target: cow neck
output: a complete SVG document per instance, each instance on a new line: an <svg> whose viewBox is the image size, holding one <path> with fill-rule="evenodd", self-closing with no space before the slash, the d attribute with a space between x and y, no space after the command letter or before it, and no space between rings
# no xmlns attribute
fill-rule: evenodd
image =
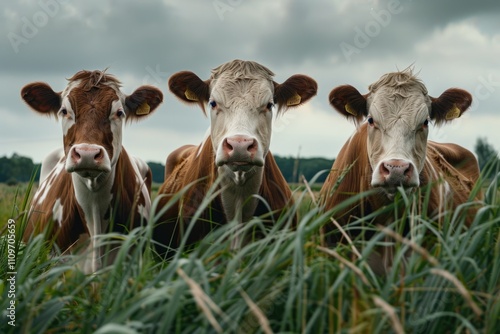
<svg viewBox="0 0 500 334"><path fill-rule="evenodd" d="M83 178L76 173L71 174L74 187L75 196L88 231L90 236L90 242L84 267L84 272L96 272L101 266L101 250L96 237L107 231L109 223L109 218L107 216L113 196L112 191L113 182L115 178L115 168L113 167L109 173L103 173L93 179L89 179Z"/></svg>
<svg viewBox="0 0 500 334"><path fill-rule="evenodd" d="M244 176L240 176L236 173L227 171L222 171L220 167L218 171L223 173L221 181L221 194L222 204L228 220L230 221L234 219L240 222L249 220L254 214L257 203L256 198L251 196L258 194L260 189L263 177L263 167L253 167L251 172L247 172Z"/></svg>
<svg viewBox="0 0 500 334"><path fill-rule="evenodd" d="M221 178L220 182L221 194L221 200L227 220L232 221L234 220L240 223L250 220L254 213L258 202L254 195L259 194L263 178L264 167L259 167L255 166L245 173L229 171L227 167L223 166L218 168L217 172L217 176Z"/></svg>

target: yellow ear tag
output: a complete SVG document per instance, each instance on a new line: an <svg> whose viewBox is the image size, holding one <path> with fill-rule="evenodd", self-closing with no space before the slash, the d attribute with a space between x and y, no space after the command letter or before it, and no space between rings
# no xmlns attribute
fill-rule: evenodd
<svg viewBox="0 0 500 334"><path fill-rule="evenodd" d="M301 96L299 95L295 92L295 95L290 98L287 102L287 106L294 106L300 104L301 100Z"/></svg>
<svg viewBox="0 0 500 334"><path fill-rule="evenodd" d="M186 98L191 101L199 101L199 100L195 93L188 88L186 88L185 95Z"/></svg>
<svg viewBox="0 0 500 334"><path fill-rule="evenodd" d="M455 106L450 110L449 110L445 116L445 119L448 120L454 119L460 117L460 109Z"/></svg>
<svg viewBox="0 0 500 334"><path fill-rule="evenodd" d="M150 107L148 103L144 102L138 107L136 111L136 115L140 116L141 115L146 115L150 113Z"/></svg>
<svg viewBox="0 0 500 334"><path fill-rule="evenodd" d="M347 112L352 115L357 117L357 112L349 105L351 104L346 104L345 107L346 112Z"/></svg>

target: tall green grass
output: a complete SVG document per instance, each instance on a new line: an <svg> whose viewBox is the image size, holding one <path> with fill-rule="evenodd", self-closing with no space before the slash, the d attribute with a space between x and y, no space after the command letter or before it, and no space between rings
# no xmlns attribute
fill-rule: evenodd
<svg viewBox="0 0 500 334"><path fill-rule="evenodd" d="M180 249L177 255L169 261L163 261L155 255L150 241L154 219L150 219L147 225L126 235L107 235L100 238L103 244L119 241L123 244L115 263L91 275L84 275L74 267L80 256L57 254L41 236L35 237L26 245L19 243L20 230L16 231L16 328L9 325L6 310L10 302L6 270L0 273L0 333L374 333L497 333L500 326L500 207L499 174L485 185L483 202L471 226L466 228L462 213L473 201L441 217L442 225L432 217L415 214L411 199L401 196L397 199L405 203L404 210L398 205L383 210L397 210L401 219L385 227L363 224L362 228L376 232L370 240L355 239L351 243L329 248L322 246L321 226L330 222L331 211L323 214L307 184L295 189L296 204L269 229L258 216L242 227L233 223L216 230L189 252ZM394 263L385 276L376 276L365 261L374 248L388 245L394 248ZM230 237L236 234L252 234L257 229L265 235L233 251L230 247ZM7 238L3 236L0 242L1 264L4 269ZM412 224L410 235L401 235L401 224L409 218ZM296 213L299 217L297 227L291 228L291 219ZM20 216L15 219L21 229L24 217Z"/></svg>

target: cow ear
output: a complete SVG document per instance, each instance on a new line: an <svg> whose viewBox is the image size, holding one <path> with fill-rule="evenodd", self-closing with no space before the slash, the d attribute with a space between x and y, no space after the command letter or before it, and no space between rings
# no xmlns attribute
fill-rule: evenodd
<svg viewBox="0 0 500 334"><path fill-rule="evenodd" d="M135 90L132 94L126 97L125 102L126 107L128 112L127 114L127 118L137 120L141 118L149 115L162 103L163 99L163 95L161 91L157 88L152 86L141 86Z"/></svg>
<svg viewBox="0 0 500 334"><path fill-rule="evenodd" d="M281 84L274 82L275 89L274 96L274 101L278 106L278 111L284 110L290 107L296 107L303 103L304 103L317 94L317 84L315 80L305 75L293 75Z"/></svg>
<svg viewBox="0 0 500 334"><path fill-rule="evenodd" d="M350 85L343 85L335 88L330 92L329 97L329 102L339 113L348 118L354 117L357 122L361 122L368 114L367 109L367 103L365 95L361 95L357 89Z"/></svg>
<svg viewBox="0 0 500 334"><path fill-rule="evenodd" d="M188 103L198 103L205 113L205 106L209 99L209 86L210 80L205 81L201 80L197 75L192 72L188 71L182 71L172 75L169 79L168 85L171 92L175 95L181 100Z"/></svg>
<svg viewBox="0 0 500 334"><path fill-rule="evenodd" d="M21 96L24 101L34 110L40 113L47 115L52 115L56 116L61 106L61 94L54 92L48 84L40 82L36 82L27 85L22 88L21 92Z"/></svg>
<svg viewBox="0 0 500 334"><path fill-rule="evenodd" d="M431 107L430 118L438 125L452 120L461 116L470 106L472 102L472 95L468 92L464 90L456 88L451 88L442 93L438 98L430 97L432 102Z"/></svg>

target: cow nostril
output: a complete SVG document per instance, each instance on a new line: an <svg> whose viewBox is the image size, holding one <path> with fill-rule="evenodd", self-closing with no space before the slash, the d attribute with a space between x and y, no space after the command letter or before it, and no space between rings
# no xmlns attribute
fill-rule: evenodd
<svg viewBox="0 0 500 334"><path fill-rule="evenodd" d="M223 147L224 151L230 153L228 152L232 152L234 148L233 147L228 141L227 139L228 138L224 139L223 143Z"/></svg>
<svg viewBox="0 0 500 334"><path fill-rule="evenodd" d="M249 152L253 152L257 151L258 147L257 142L254 138L252 142L247 148L247 149Z"/></svg>
<svg viewBox="0 0 500 334"><path fill-rule="evenodd" d="M408 167L405 169L404 174L405 176L410 177L412 176L413 170L412 164L408 164Z"/></svg>
<svg viewBox="0 0 500 334"><path fill-rule="evenodd" d="M104 156L103 151L104 150L100 149L99 150L94 157L94 160L99 161L97 160L102 160Z"/></svg>
<svg viewBox="0 0 500 334"><path fill-rule="evenodd" d="M386 163L382 163L380 166L379 171L380 169L380 174L384 176L388 176L390 173L390 171L387 164Z"/></svg>
<svg viewBox="0 0 500 334"><path fill-rule="evenodd" d="M72 160L79 161L81 159L81 155L78 152L76 148L75 148L71 150L71 157L74 159Z"/></svg>

